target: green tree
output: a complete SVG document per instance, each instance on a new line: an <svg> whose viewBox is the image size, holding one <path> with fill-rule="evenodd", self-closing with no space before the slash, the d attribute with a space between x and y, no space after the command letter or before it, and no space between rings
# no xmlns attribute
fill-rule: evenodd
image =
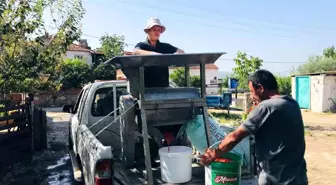
<svg viewBox="0 0 336 185"><path fill-rule="evenodd" d="M313 56L309 57L307 62L297 67L296 72L295 70L294 74L316 73L317 73L329 71L335 71L336 69L336 50L334 46L332 46L323 50L323 52L321 56Z"/></svg>
<svg viewBox="0 0 336 185"><path fill-rule="evenodd" d="M105 55L104 56L94 62L93 67L92 65L93 74L96 80L111 80L116 78L116 73L115 68L111 65L106 65L101 63L116 56L122 56L124 51L124 47L127 46L124 41L125 40L124 36L113 35L111 36L107 34L106 34L100 38L100 41L101 47L97 48L96 50L101 52Z"/></svg>
<svg viewBox="0 0 336 185"><path fill-rule="evenodd" d="M277 84L278 82L279 93L283 95L291 95L291 77L289 76L276 76Z"/></svg>
<svg viewBox="0 0 336 185"><path fill-rule="evenodd" d="M329 47L323 50L323 56L327 58L331 58L336 59L336 50L334 46L330 46L332 47Z"/></svg>
<svg viewBox="0 0 336 185"><path fill-rule="evenodd" d="M170 79L178 86L182 87L186 86L185 76L185 72L184 68L178 68L173 71L174 72L170 75ZM190 86L200 88L201 84L200 77L198 76L191 76L190 79Z"/></svg>
<svg viewBox="0 0 336 185"><path fill-rule="evenodd" d="M231 79L231 76L227 75L222 79L222 88L228 88L229 86L228 81L230 77Z"/></svg>
<svg viewBox="0 0 336 185"><path fill-rule="evenodd" d="M190 86L200 88L201 87L201 83L200 76L191 76L190 81Z"/></svg>
<svg viewBox="0 0 336 185"><path fill-rule="evenodd" d="M39 0L33 1L19 0L17 1L11 0L5 2L4 10L1 14L0 23L0 35L1 39L0 46L1 50L0 55L0 91L6 93L11 91L26 92L31 92L39 89L43 90L48 89L57 89L59 86L57 73L55 73L55 69L69 45L80 36L79 24L84 12L81 1L76 0L72 1L58 0ZM47 12L47 8L54 11L59 10L55 15L60 15L64 19L57 19L59 22L53 21L53 25L58 28L52 29L56 32L49 36L45 27L46 23L43 19L43 14Z"/></svg>
<svg viewBox="0 0 336 185"><path fill-rule="evenodd" d="M101 47L96 50L103 52L106 58L108 59L112 58L116 56L122 56L123 54L124 48L127 46L124 41L125 39L125 37L116 35L115 34L111 36L107 34L106 34L100 38L100 41Z"/></svg>
<svg viewBox="0 0 336 185"><path fill-rule="evenodd" d="M94 71L94 78L97 80L114 80L116 79L116 75L114 67L111 65L104 64L100 64L94 69L93 73Z"/></svg>
<svg viewBox="0 0 336 185"><path fill-rule="evenodd" d="M89 82L91 77L90 72L90 65L85 62L84 60L78 59L66 59L59 64L58 69L59 72L61 77L61 83L63 88L81 88L84 84Z"/></svg>
<svg viewBox="0 0 336 185"><path fill-rule="evenodd" d="M299 66L298 67L295 73L296 74L301 74L314 73L318 73L328 71L335 71L336 69L336 59L319 56L315 56L313 57L309 57L308 61L305 63Z"/></svg>
<svg viewBox="0 0 336 185"><path fill-rule="evenodd" d="M253 57L253 56L248 57L246 53L238 51L236 58L234 59L236 66L233 70L234 71L233 75L239 80L239 87L244 89L248 87L248 75L258 70L262 66L263 60L257 57Z"/></svg>

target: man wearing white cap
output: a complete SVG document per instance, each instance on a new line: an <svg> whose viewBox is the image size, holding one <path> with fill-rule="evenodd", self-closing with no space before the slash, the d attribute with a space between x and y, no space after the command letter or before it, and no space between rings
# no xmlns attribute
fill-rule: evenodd
<svg viewBox="0 0 336 185"><path fill-rule="evenodd" d="M165 26L161 24L160 19L153 17L147 21L147 24L143 31L147 34L147 38L144 42L140 42L135 46L134 53L136 55L143 55L164 54L180 54L184 53L184 51L167 43L160 42L159 39L161 34L166 30ZM153 66L145 68L145 87L169 87L169 71L168 67Z"/></svg>

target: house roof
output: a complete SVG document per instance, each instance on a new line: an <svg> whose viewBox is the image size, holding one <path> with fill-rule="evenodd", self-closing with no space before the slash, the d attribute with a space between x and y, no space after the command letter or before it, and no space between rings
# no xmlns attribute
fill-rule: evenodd
<svg viewBox="0 0 336 185"><path fill-rule="evenodd" d="M89 52L93 54L104 54L101 52L97 51L83 47L78 44L72 44L68 47L68 51L78 51L85 52Z"/></svg>
<svg viewBox="0 0 336 185"><path fill-rule="evenodd" d="M325 71L327 72L312 73L299 74L295 74L291 75L292 77L299 76L308 76L319 75L323 74L328 75L336 75L336 71Z"/></svg>

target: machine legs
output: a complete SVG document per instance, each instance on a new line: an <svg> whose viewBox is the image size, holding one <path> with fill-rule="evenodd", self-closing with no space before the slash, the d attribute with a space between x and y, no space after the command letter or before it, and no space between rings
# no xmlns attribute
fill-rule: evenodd
<svg viewBox="0 0 336 185"><path fill-rule="evenodd" d="M146 115L144 110L141 110L141 115L142 129L143 143L144 149L145 163L147 175L148 184L150 185L154 185L153 175L151 162L150 149L149 142L148 137L149 139L147 124Z"/></svg>
<svg viewBox="0 0 336 185"><path fill-rule="evenodd" d="M209 148L213 143L210 141L212 141L210 127L209 123L208 114L207 107L205 106L203 106L202 110L204 122L205 125L204 125L206 134L207 144Z"/></svg>

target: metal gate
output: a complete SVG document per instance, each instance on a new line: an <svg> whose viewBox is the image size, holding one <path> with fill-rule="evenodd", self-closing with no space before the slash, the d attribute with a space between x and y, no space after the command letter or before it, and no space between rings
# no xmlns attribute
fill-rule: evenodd
<svg viewBox="0 0 336 185"><path fill-rule="evenodd" d="M296 79L296 99L300 107L300 108L305 109L310 109L310 80L309 76L297 76Z"/></svg>

